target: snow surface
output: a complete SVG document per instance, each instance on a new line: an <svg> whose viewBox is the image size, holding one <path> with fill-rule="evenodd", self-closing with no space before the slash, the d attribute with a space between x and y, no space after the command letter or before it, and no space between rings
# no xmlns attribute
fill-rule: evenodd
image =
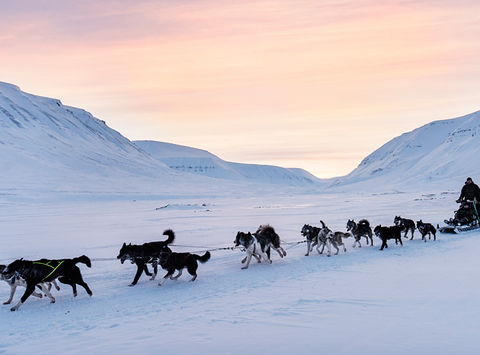
<svg viewBox="0 0 480 355"><path fill-rule="evenodd" d="M168 281L161 287L143 275L136 287L127 287L133 278L136 266L114 260L94 261L101 258L115 258L123 242L140 243L163 239L162 230L173 227L177 236L175 244L191 247L173 247L178 251L201 251L208 247L232 246L236 231L254 231L260 224L271 223L285 242L301 241L300 230L304 223L317 224L321 218L334 230L344 230L347 218L368 218L372 224L391 224L395 215L436 222L451 214L456 196L447 192L433 194L353 194L266 196L244 198L176 199L137 201L108 201L40 204L0 203L3 246L0 250L0 262L7 263L19 257L32 259L73 257L85 254L94 259L91 270L80 264L84 278L93 290L91 299L81 288L77 298L73 299L70 287L64 286L55 295L57 302L51 305L46 299L30 298L18 312L9 312L10 306L1 306L0 352L22 354L27 352L90 353L153 353L172 354L193 353L207 354L274 353L399 354L476 354L480 349L478 338L480 317L478 276L479 233L471 232L461 236L439 235L437 241L405 240L403 247L390 243L388 249L379 252L380 241L375 237L375 246L353 249L351 239L346 242L348 252L329 257L315 253L305 258L305 244L286 246L288 257L281 259L273 253L273 265L251 263L249 270L240 270L242 251L213 251L211 260L199 266L199 276L193 284L186 273L177 281ZM198 209L156 209L166 205L197 205ZM8 299L9 287L5 283L0 288L0 300ZM14 298L15 303L21 295L21 289ZM201 207L207 203L209 212Z"/></svg>

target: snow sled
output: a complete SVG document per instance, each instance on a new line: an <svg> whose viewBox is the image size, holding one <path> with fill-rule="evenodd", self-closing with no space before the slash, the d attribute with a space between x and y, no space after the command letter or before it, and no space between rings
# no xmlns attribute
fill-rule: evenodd
<svg viewBox="0 0 480 355"><path fill-rule="evenodd" d="M440 227L438 226L439 231L442 233L456 234L459 233L473 230L480 229L480 220L478 212L476 207L476 203L472 201L463 201L460 206L460 207L455 213L454 217L444 221L447 226Z"/></svg>

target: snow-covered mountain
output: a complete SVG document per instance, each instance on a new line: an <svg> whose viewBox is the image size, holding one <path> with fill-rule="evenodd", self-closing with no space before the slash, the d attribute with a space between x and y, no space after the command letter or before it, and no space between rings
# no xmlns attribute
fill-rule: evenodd
<svg viewBox="0 0 480 355"><path fill-rule="evenodd" d="M108 127L105 122L95 118L89 113L83 110L63 105L59 100L32 95L23 92L16 86L0 82L0 164L2 168L0 184L3 192L21 189L82 190L95 190L107 187L135 185L134 179L158 179L167 180L177 174L159 161L154 159L116 131Z"/></svg>
<svg viewBox="0 0 480 355"><path fill-rule="evenodd" d="M224 162L212 154L191 148L157 144L153 158L145 145L141 148L84 110L63 105L60 100L42 97L22 92L17 86L0 82L0 164L2 171L0 178L0 195L39 194L43 193L60 192L68 194L88 193L119 193L166 194L230 191L233 182L240 190L243 183L283 184L284 186L311 184L319 179L301 170L238 164ZM187 165L192 164L194 157L196 165L206 168L214 167L214 173L197 174L195 169L178 169L177 164ZM174 157L163 162L159 157Z"/></svg>
<svg viewBox="0 0 480 355"><path fill-rule="evenodd" d="M136 145L167 166L178 171L187 172L222 179L243 180L276 184L299 185L319 184L320 180L303 169L291 169L274 166L251 164L243 164L224 161L215 155L203 150L174 144L152 141L133 141Z"/></svg>
<svg viewBox="0 0 480 355"><path fill-rule="evenodd" d="M472 113L458 118L435 121L393 139L365 158L356 169L346 176L335 180L334 184L343 186L351 184L358 186L370 186L380 188L384 186L406 189L410 187L419 187L428 190L428 184L439 186L458 188L468 175L480 180L480 111Z"/></svg>

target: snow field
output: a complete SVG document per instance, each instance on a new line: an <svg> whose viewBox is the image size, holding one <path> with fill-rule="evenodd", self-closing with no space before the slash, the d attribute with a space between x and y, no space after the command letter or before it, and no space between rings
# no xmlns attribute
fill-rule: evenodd
<svg viewBox="0 0 480 355"><path fill-rule="evenodd" d="M480 287L476 284L480 246L477 233L471 232L461 236L439 235L437 241L424 243L417 234L413 241L404 240L403 248L390 241L389 248L379 252L380 239L374 238L375 247L350 248L354 240L346 240L347 252L329 258L315 252L305 258L306 245L287 246L287 257L282 259L272 252L273 265L251 263L248 270L241 270L240 260L245 256L239 251L214 251L210 261L199 266L197 281L190 283L186 271L178 281L168 281L161 287L143 275L136 287L129 287L137 266L116 261L94 261L91 270L79 263L82 274L94 293L92 299L79 287L79 297L73 299L70 286L61 285L62 289L54 294L58 302L50 305L46 299L29 298L18 312L9 312L10 306L1 306L0 352L11 353L39 352L82 353L130 352L173 354L190 352L203 353L308 353L331 352L342 354L384 353L395 354L415 353L474 354L480 350L477 341L480 311L477 302L480 295ZM214 247L232 246L237 231L254 231L260 224L271 223L284 241L301 241L300 228L306 223L318 225L320 218L334 230L344 230L348 218L368 218L372 225L392 225L394 215L436 223L451 215L455 205L451 194L437 194L425 196L418 194L375 195L303 195L278 197L232 198L144 201L82 202L41 205L4 203L0 205L3 246L0 250L0 263L7 263L19 257L33 259L74 257L84 254L93 259L115 257L123 242L140 243L164 239L163 230L171 227L176 233L175 244ZM206 209L154 209L167 204L179 206L207 203ZM5 283L0 288L0 301L8 299L9 287ZM175 247L177 251L201 249ZM22 294L21 288L14 299L15 303ZM166 273L160 269L159 278Z"/></svg>

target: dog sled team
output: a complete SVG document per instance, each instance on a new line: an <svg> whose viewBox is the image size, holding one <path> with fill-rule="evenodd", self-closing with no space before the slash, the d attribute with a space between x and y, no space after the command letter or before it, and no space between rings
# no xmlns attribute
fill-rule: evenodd
<svg viewBox="0 0 480 355"><path fill-rule="evenodd" d="M56 280L72 287L73 297L77 296L77 285L82 286L88 295L92 296L92 292L82 276L78 263L91 267L91 261L87 256L83 255L77 258L56 260L42 259L34 261L19 259L7 265L0 265L0 278L10 286L10 298L3 304L11 304L17 287L21 286L27 288L16 305L11 308L12 312L18 310L31 295L40 298L44 295L50 299L51 303L55 303L55 299L51 292L52 286L59 290ZM346 222L346 232L332 230L321 220L319 226L304 225L301 231L307 245L306 257L310 254L315 246L318 253L322 254L327 247L327 256L331 256L332 247L339 253L340 247L346 252L345 239L353 238L353 248L361 246L361 239L365 238L366 245L373 246L373 234L381 240L380 251L388 247L387 240L394 240L396 244L403 245L402 236L413 241L415 230L419 230L422 240L432 239L436 240L437 229L431 224L395 216L392 227L378 225L372 230L368 220L362 219L357 223L352 219ZM173 252L169 247L175 240L175 233L169 229L163 233L167 238L166 240L135 245L123 243L117 258L122 264L127 260L137 265L137 270L133 280L129 286L135 286L143 273L155 280L159 266L167 272L159 283L159 287L169 280L178 280L185 268L192 277L189 281L194 281L197 277L198 262L205 263L212 256L208 250L202 255ZM281 239L271 225L261 225L255 233L238 231L234 243L235 247L242 248L247 254L241 261L242 269L247 269L253 257L258 262L272 263L271 248L282 258L288 255L281 245ZM462 203L461 207L455 214L455 218L444 222L456 225L467 223L470 229L480 226L478 213L480 197L480 189L468 178L457 202ZM473 197L473 203L468 204L471 208L467 217L464 205ZM149 263L153 269L153 274L148 269ZM43 293L35 292L39 290Z"/></svg>
<svg viewBox="0 0 480 355"><path fill-rule="evenodd" d="M55 299L51 292L52 286L59 290L57 281L72 286L73 296L77 296L77 285L83 286L88 295L92 296L92 292L83 278L78 263L91 267L91 261L87 256L83 255L77 258L57 260L42 259L34 261L19 259L8 265L0 265L0 279L6 282L11 288L10 297L4 304L11 304L17 286L26 287L25 291L19 302L10 310L15 311L19 309L31 295L41 298L45 295L54 304ZM409 232L413 238L415 228L420 231L424 240L429 232L435 238L436 229L430 224L418 221L416 225L413 221L396 216L394 220L395 225L390 227L377 226L372 232L369 222L363 218L357 223L353 220L348 220L346 226L347 232L333 231L320 221L321 226L317 227L305 224L301 230L307 244L307 257L316 245L317 253L322 254L327 247L327 256L330 256L332 247L336 250L335 256L339 253L340 247L346 252L345 239L352 237L354 241L353 247L361 247L361 240L364 236L367 245L373 246L373 233L383 241L380 250L387 246L387 240L394 239L402 245L401 234L402 230L406 239ZM135 286L143 273L155 280L159 266L168 272L159 282L159 286L163 285L167 280L176 280L181 276L184 269L193 277L189 281L194 281L197 277L198 262L203 263L207 262L211 256L208 250L202 255L173 252L169 246L175 241L175 233L171 230L166 230L163 234L167 237L166 240L135 245L123 243L117 258L122 264L127 260L136 265L137 269L133 280L129 286ZM248 269L252 258L260 262L272 263L271 254L272 248L282 258L288 254L281 245L281 239L272 226L268 225L261 225L255 233L238 231L233 245L244 250L247 254L240 262L245 265L241 269ZM153 272L149 272L148 265L152 267Z"/></svg>

